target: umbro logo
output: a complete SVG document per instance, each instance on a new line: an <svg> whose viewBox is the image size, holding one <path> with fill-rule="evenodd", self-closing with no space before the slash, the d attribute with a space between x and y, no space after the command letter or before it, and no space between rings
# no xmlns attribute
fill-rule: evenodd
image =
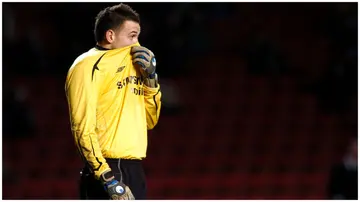
<svg viewBox="0 0 360 202"><path fill-rule="evenodd" d="M122 71L124 71L122 70L126 67L124 66L122 66L118 68L116 73L118 73Z"/></svg>

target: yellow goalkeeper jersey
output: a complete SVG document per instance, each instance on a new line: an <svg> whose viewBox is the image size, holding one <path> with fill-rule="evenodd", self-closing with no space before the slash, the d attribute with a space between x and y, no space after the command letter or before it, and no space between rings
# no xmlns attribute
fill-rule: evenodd
<svg viewBox="0 0 360 202"><path fill-rule="evenodd" d="M157 124L159 117L161 105L160 97L161 99L160 85L155 88L150 88L145 86L139 70L133 66L130 51L131 47L140 44L136 44L119 49L107 50L99 48L93 48L78 57L69 70L66 79L65 90L69 107L72 132L77 146L81 155L94 172L96 177L99 177L104 171L110 169L104 158L142 159L146 157L147 143L147 130L151 129Z"/></svg>

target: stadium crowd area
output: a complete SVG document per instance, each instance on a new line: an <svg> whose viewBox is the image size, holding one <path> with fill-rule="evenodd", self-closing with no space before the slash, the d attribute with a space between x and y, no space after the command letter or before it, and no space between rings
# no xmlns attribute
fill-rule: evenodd
<svg viewBox="0 0 360 202"><path fill-rule="evenodd" d="M144 160L148 181L148 199L329 199L329 177L332 166L342 160L351 138L357 138L357 3L138 3L130 3L132 7L140 13L142 28L140 43L154 51L157 58L159 75L163 93L163 108L158 125L149 134L148 158ZM72 137L64 88L66 73L76 57L94 46L93 27L95 17L98 11L111 4L95 3L3 3L3 199L77 199L79 171L83 167Z"/></svg>

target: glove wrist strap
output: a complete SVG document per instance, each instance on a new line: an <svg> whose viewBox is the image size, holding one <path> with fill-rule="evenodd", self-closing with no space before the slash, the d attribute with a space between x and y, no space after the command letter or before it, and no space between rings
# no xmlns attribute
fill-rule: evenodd
<svg viewBox="0 0 360 202"><path fill-rule="evenodd" d="M103 173L102 173L100 178L102 182L103 181L105 183L112 181L114 179L114 175L112 171L110 170L111 171L107 171Z"/></svg>
<svg viewBox="0 0 360 202"><path fill-rule="evenodd" d="M154 73L150 74L149 74L148 78L151 79L155 79L156 75L155 71Z"/></svg>
<svg viewBox="0 0 360 202"><path fill-rule="evenodd" d="M152 88L157 88L158 84L158 77L156 73L155 73L153 78L145 78L144 80L144 84L149 87Z"/></svg>

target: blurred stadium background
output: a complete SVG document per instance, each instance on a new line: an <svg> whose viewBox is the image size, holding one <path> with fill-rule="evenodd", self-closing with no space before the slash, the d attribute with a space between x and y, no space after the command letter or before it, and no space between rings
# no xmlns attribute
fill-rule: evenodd
<svg viewBox="0 0 360 202"><path fill-rule="evenodd" d="M326 199L331 167L342 160L351 139L357 137L357 3L128 3L141 15L142 27L141 44L153 50L157 57L159 74L163 92L163 109L158 126L149 133L148 157L144 162L148 181L149 199ZM71 136L64 84L67 71L75 58L95 45L92 30L96 14L105 7L116 3L3 3L3 199L77 199L79 172L82 165Z"/></svg>

